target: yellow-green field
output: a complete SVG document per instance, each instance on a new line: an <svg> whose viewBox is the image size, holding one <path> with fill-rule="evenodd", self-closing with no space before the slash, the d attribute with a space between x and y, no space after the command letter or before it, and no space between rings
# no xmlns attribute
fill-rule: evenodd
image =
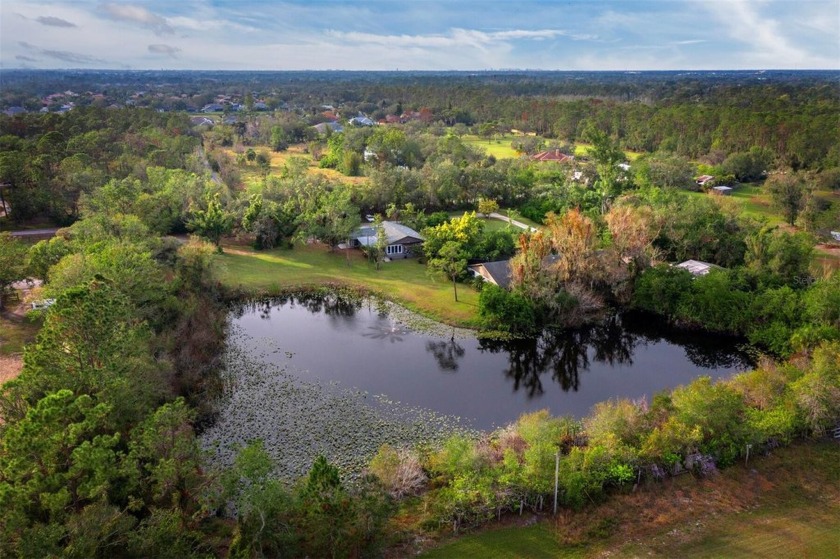
<svg viewBox="0 0 840 559"><path fill-rule="evenodd" d="M318 164L306 150L306 146L302 144L297 144L289 147L285 152L274 152L267 146L254 146L255 151L268 154L270 158L270 175L280 175L291 157L298 157L304 159L308 163L307 174L315 176L320 176L336 182L348 184L364 184L368 182L367 177L347 177L335 169L319 169ZM261 170L255 161L239 167L242 185L248 192L257 192L261 188L262 182ZM222 148L226 153L235 159L237 152L235 148Z"/></svg>
<svg viewBox="0 0 840 559"><path fill-rule="evenodd" d="M592 144L580 143L576 143L574 147L574 155L577 157L583 157L587 156L592 147ZM625 151L626 159L631 162L637 159L643 155L643 152Z"/></svg>
<svg viewBox="0 0 840 559"><path fill-rule="evenodd" d="M483 151L488 155L493 155L496 159L511 158L519 158L522 154L511 147L512 140L523 137L522 135L506 134L504 135L497 135L489 139L483 138L476 135L464 135L462 139L464 143Z"/></svg>
<svg viewBox="0 0 840 559"><path fill-rule="evenodd" d="M384 263L379 271L357 250L330 252L324 245L316 244L288 249L277 249L266 251L255 251L248 248L226 246L224 254L217 257L219 279L226 287L252 294L270 294L290 289L326 285L337 285L358 288L383 296L422 314L448 324L467 327L477 327L478 292L462 283L458 285L458 302L454 301L453 283L427 275L426 266L413 258Z"/></svg>

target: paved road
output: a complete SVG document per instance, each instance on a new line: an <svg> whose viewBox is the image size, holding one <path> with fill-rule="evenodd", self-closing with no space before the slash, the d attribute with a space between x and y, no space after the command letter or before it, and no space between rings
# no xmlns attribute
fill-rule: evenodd
<svg viewBox="0 0 840 559"><path fill-rule="evenodd" d="M511 223L513 225L519 228L533 232L537 231L537 229L521 222L513 220L506 216L494 212L489 214L489 217L495 219Z"/></svg>

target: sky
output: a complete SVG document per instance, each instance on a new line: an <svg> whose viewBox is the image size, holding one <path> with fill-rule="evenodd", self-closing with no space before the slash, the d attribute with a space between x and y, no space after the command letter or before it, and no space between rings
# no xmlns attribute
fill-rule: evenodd
<svg viewBox="0 0 840 559"><path fill-rule="evenodd" d="M350 2L313 0L111 0L0 0L0 68L57 68L243 70L479 70L524 69L553 70L628 70L840 69L840 0L572 0L568 1L464 0L358 0Z"/></svg>

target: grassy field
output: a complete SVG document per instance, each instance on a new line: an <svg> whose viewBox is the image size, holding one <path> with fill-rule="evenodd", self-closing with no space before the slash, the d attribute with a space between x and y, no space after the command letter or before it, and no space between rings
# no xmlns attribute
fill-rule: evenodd
<svg viewBox="0 0 840 559"><path fill-rule="evenodd" d="M267 294L297 287L307 287L332 284L359 288L379 294L427 316L452 325L475 327L477 322L478 293L469 286L458 284L459 301L455 303L452 284L446 280L429 277L425 266L413 258L384 263L379 271L357 250L331 252L323 245L297 246L293 249L278 249L257 252L248 248L227 246L224 254L217 257L219 277L224 286L255 294Z"/></svg>
<svg viewBox="0 0 840 559"><path fill-rule="evenodd" d="M479 559L489 558L500 559L554 559L558 557L583 557L584 555L567 554L561 550L556 535L546 522L542 522L528 527L512 527L490 530L478 536L467 536L455 543L430 551L420 556L424 559L444 559L448 558Z"/></svg>
<svg viewBox="0 0 840 559"><path fill-rule="evenodd" d="M12 315L0 315L0 355L13 355L22 353L24 345L33 341L39 328L38 322Z"/></svg>
<svg viewBox="0 0 840 559"><path fill-rule="evenodd" d="M497 159L510 158L518 158L522 155L511 147L512 140L523 137L520 135L506 134L504 135L497 135L490 139L482 138L476 135L466 135L462 137L464 143L483 151L488 155L492 155Z"/></svg>
<svg viewBox="0 0 840 559"><path fill-rule="evenodd" d="M530 527L509 526L463 537L420 556L426 559L497 557L536 558L632 557L743 558L831 558L840 556L840 443L824 441L797 445L775 451L770 456L752 460L748 467L735 466L710 479L697 480L684 476L646 487L634 493L614 496L606 503L583 512L563 514L556 520L546 519Z"/></svg>
<svg viewBox="0 0 840 559"><path fill-rule="evenodd" d="M270 175L280 175L290 158L297 157L305 159L308 164L307 173L312 176L320 176L330 180L347 184L363 184L368 181L367 177L349 177L333 169L321 169L311 155L305 151L306 147L302 144L296 144L289 147L285 152L274 152L267 146L258 146L254 148L257 152L267 153L270 158ZM262 176L259 166L254 162L240 167L241 181L244 188L251 193L259 192L262 184ZM232 148L225 148L224 151L234 159L238 153Z"/></svg>
<svg viewBox="0 0 840 559"><path fill-rule="evenodd" d="M574 147L574 155L577 157L583 157L587 156L592 146L591 144L581 143L576 143ZM644 153L640 152L626 151L625 154L629 163L639 158Z"/></svg>

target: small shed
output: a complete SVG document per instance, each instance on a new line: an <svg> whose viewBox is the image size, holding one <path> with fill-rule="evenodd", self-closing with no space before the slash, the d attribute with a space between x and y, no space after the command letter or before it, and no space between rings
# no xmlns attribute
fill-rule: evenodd
<svg viewBox="0 0 840 559"><path fill-rule="evenodd" d="M715 186L709 191L718 195L727 196L731 194L733 188L728 186Z"/></svg>
<svg viewBox="0 0 840 559"><path fill-rule="evenodd" d="M695 260L688 260L675 265L675 267L685 269L695 276L705 276L714 268L718 268L713 264Z"/></svg>
<svg viewBox="0 0 840 559"><path fill-rule="evenodd" d="M708 175L701 175L696 178L695 181L698 186L704 186L707 182L712 181L714 180L714 176Z"/></svg>

